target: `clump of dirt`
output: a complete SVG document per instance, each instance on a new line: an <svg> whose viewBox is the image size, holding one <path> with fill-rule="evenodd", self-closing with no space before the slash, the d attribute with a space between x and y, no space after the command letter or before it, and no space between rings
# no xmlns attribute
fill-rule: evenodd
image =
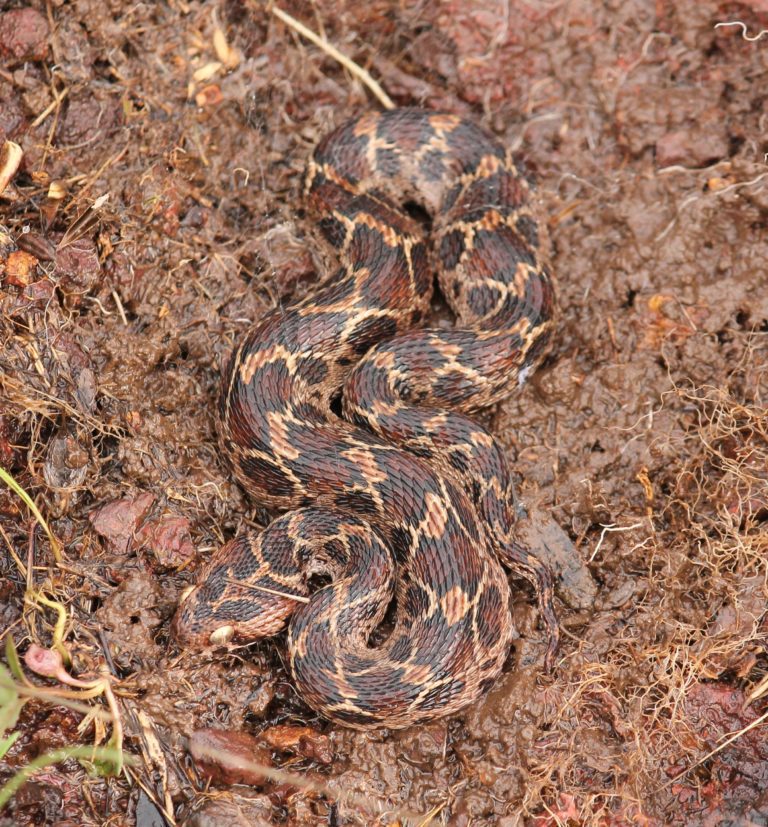
<svg viewBox="0 0 768 827"><path fill-rule="evenodd" d="M397 104L442 108L473 117L521 153L538 172L540 197L550 218L561 318L553 354L523 390L494 412L490 422L507 448L529 516L520 536L555 568L564 645L553 676L541 674L544 640L530 590L517 582L513 610L518 637L505 674L482 702L458 716L406 732L362 734L331 726L302 705L290 683L281 640L205 654L179 652L169 637L169 618L202 561L237 530L266 519L235 485L218 451L213 416L221 362L254 318L311 289L324 265L311 222L300 209L301 173L313 145L333 126L378 104L360 80L257 2L143 4L9 0L0 12L0 137L23 148L22 165L0 200L0 464L32 497L64 547L61 561L19 497L0 485L0 631L23 654L60 642L72 659L55 680L18 666L34 687L13 729L19 736L0 760L0 783L46 752L115 739L115 713L133 764L110 780L69 757L22 785L4 812L17 824L157 823L543 825L573 823L716 824L755 821L767 813L768 635L768 168L767 163L768 9L763 1L514 3L288 3L286 10L374 75ZM63 690L84 692L72 680L101 687L72 707Z"/></svg>

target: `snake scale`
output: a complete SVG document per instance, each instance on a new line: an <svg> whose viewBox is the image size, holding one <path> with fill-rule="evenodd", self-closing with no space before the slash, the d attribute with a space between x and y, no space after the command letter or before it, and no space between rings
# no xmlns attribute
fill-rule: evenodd
<svg viewBox="0 0 768 827"><path fill-rule="evenodd" d="M545 355L554 324L555 302L542 225L531 194L532 180L497 140L469 121L453 115L405 108L364 115L341 126L320 141L308 166L306 193L323 233L335 250L340 266L303 300L271 311L246 333L224 372L218 411L220 442L240 483L260 505L283 512L262 533L242 533L214 554L174 617L173 632L182 645L202 645L274 635L288 625L290 664L298 691L308 704L328 718L354 728L400 728L455 712L478 698L501 672L511 641L510 589L502 563L534 583L548 636L547 662L550 666L559 640L548 568L515 542L511 477L500 445L469 414L508 395ZM419 327L430 309L435 269L443 296L457 318L454 327ZM416 203L432 217L431 228L405 207ZM387 613L390 631L376 633Z"/></svg>

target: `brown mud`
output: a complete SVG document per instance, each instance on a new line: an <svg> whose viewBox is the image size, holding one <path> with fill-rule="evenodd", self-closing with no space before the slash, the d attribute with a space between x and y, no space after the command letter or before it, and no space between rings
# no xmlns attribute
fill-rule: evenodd
<svg viewBox="0 0 768 827"><path fill-rule="evenodd" d="M564 642L553 676L541 673L544 641L533 597L523 581L515 591L516 643L506 672L483 701L459 716L405 732L361 734L328 725L300 703L285 670L283 640L206 654L179 652L167 632L175 605L206 555L241 528L265 519L234 484L216 445L213 411L221 362L253 318L312 289L325 260L301 204L301 172L314 143L334 125L379 104L359 80L256 2L3 0L0 4L0 136L23 147L22 166L0 199L0 464L32 496L64 548L61 565L21 499L0 485L0 632L24 655L54 642L55 603L66 608L67 674L84 681L108 675L131 763L120 777L105 778L71 757L34 775L0 814L7 824L558 825L764 824L768 818L768 169L768 31L768 3L648 0L545 2L292 2L283 7L375 76L396 103L446 109L476 118L535 164L552 237L562 319L552 353L534 378L489 418L509 452L528 514L520 535L555 567ZM27 702L14 726L18 738L0 763L0 783L49 750L108 741L115 724L55 703L65 686L32 671L29 658L23 676L59 694ZM211 749L257 762L234 769L210 758ZM109 712L104 692L84 704ZM259 772L269 765L299 780Z"/></svg>

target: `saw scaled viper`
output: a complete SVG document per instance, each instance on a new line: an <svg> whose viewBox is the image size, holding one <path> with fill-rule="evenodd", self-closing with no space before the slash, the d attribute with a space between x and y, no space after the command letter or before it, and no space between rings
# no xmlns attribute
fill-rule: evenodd
<svg viewBox="0 0 768 827"><path fill-rule="evenodd" d="M338 259L338 267L307 298L269 312L244 335L224 372L218 408L219 440L239 482L259 505L282 512L262 533L243 532L212 556L174 618L173 631L180 644L197 646L275 635L287 626L290 667L301 697L325 717L354 728L400 728L455 712L474 701L500 674L511 643L510 587L503 565L534 583L548 637L547 664L551 665L559 639L548 567L515 542L511 475L500 444L470 414L505 397L522 383L546 353L554 324L555 302L543 224L532 194L532 180L499 141L461 116L404 108L359 116L323 138L308 165L307 199ZM430 308L435 272L444 298L456 317L454 327L423 327ZM432 217L430 229L406 207L416 203ZM375 634L390 606L388 635L377 643Z"/></svg>

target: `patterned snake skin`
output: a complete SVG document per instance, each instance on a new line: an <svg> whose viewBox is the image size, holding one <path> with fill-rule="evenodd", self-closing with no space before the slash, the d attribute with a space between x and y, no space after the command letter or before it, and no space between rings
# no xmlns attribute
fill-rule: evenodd
<svg viewBox="0 0 768 827"><path fill-rule="evenodd" d="M241 484L258 503L285 512L260 534L244 533L215 553L174 618L173 631L179 643L196 646L275 635L289 620L288 645L295 684L308 704L332 720L355 728L403 727L457 711L475 700L498 677L508 653L512 631L508 581L500 562L529 579L536 587L549 641L546 663L551 666L559 639L548 569L514 541L512 487L503 452L492 436L466 414L498 401L516 388L543 357L553 327L554 297L540 224L531 202L530 181L496 140L459 116L403 109L359 117L322 139L308 167L307 194L325 235L336 250L341 267L304 300L273 311L252 327L234 353L224 376L219 408L221 443ZM418 328L430 307L434 271L457 321L454 327ZM430 249L427 230L400 205L414 201L433 217ZM385 640L379 627L395 597ZM331 407L342 393L342 417Z"/></svg>

